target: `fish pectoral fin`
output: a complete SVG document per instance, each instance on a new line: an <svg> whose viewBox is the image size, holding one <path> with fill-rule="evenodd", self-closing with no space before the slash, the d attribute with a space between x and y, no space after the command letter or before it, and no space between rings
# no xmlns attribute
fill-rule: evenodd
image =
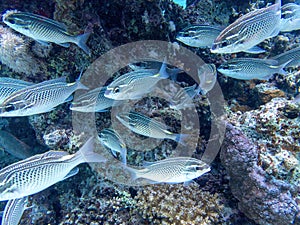
<svg viewBox="0 0 300 225"><path fill-rule="evenodd" d="M79 170L79 169L80 168L76 167L74 168L70 171L69 172L62 180L64 180L77 174Z"/></svg>
<svg viewBox="0 0 300 225"><path fill-rule="evenodd" d="M68 48L70 45L70 43L55 43L63 47Z"/></svg>
<svg viewBox="0 0 300 225"><path fill-rule="evenodd" d="M36 41L40 44L44 46L49 46L50 44L50 43L45 41L39 40L34 40Z"/></svg>
<svg viewBox="0 0 300 225"><path fill-rule="evenodd" d="M265 50L257 46L254 46L249 49L244 51L244 52L252 54L258 54L266 52L265 51Z"/></svg>

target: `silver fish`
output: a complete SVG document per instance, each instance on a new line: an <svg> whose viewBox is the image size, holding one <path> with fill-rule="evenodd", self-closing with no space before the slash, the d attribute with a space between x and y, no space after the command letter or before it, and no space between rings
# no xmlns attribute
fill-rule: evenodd
<svg viewBox="0 0 300 225"><path fill-rule="evenodd" d="M137 169L126 167L131 172L133 181L137 179L142 178L149 180L149 183L178 183L187 182L200 176L210 171L209 165L202 161L194 158L186 157L176 157L172 158L167 158L167 159L145 164L145 169Z"/></svg>
<svg viewBox="0 0 300 225"><path fill-rule="evenodd" d="M91 33L87 33L80 35L76 36L70 35L67 31L66 25L42 16L30 13L23 12L19 12L15 10L9 10L2 16L3 22L13 29L27 36L32 38L38 42L47 45L51 42L58 44L64 47L69 47L70 43L74 43L80 47L86 54L91 54L89 49L86 44L86 42L90 34Z"/></svg>
<svg viewBox="0 0 300 225"><path fill-rule="evenodd" d="M0 104L9 96L13 93L15 92L31 85L33 85L33 83L28 82L16 79L5 77L0 77Z"/></svg>
<svg viewBox="0 0 300 225"><path fill-rule="evenodd" d="M116 116L119 121L125 126L134 132L141 135L154 138L161 139L171 139L182 144L184 144L184 138L188 135L184 134L177 134L167 130L168 127L164 124L137 112L131 112L127 113L120 113Z"/></svg>
<svg viewBox="0 0 300 225"><path fill-rule="evenodd" d="M16 199L12 199L7 202L4 210L2 219L1 224L4 225L18 225L21 219L23 214L26 209L30 208L31 207L27 207L28 202L28 198L27 196L25 197Z"/></svg>
<svg viewBox="0 0 300 225"><path fill-rule="evenodd" d="M227 60L229 61L225 62L219 66L218 71L224 75L234 78L242 80L250 80L252 79L267 80L271 78L273 74L277 73L282 74L286 74L286 73L283 69L286 65L288 63L281 64L283 65L278 65L278 61L269 59L247 58L234 58L236 59Z"/></svg>
<svg viewBox="0 0 300 225"><path fill-rule="evenodd" d="M193 84L195 85L183 88L182 88L169 100L170 102L170 108L172 109L179 110L187 108L193 106L193 98L199 94L200 93L200 89L198 85L197 87L197 84Z"/></svg>
<svg viewBox="0 0 300 225"><path fill-rule="evenodd" d="M24 159L29 157L33 155L32 150L32 148L23 142L18 139L14 136L6 131L2 130L0 130L0 148L17 158L20 159Z"/></svg>
<svg viewBox="0 0 300 225"><path fill-rule="evenodd" d="M216 39L211 49L211 53L234 53L243 51L253 53L260 53L265 51L255 46L268 38L274 37L279 33L281 16L281 0L277 0L275 4L268 7L256 10L248 13L241 17L224 29Z"/></svg>
<svg viewBox="0 0 300 225"><path fill-rule="evenodd" d="M214 41L218 36L221 33L222 29L218 27L207 25L193 25L195 26L190 26L180 31L176 37L177 40L189 46L194 47L207 48L211 48L214 42Z"/></svg>
<svg viewBox="0 0 300 225"><path fill-rule="evenodd" d="M102 145L110 149L114 156L116 157L116 152L120 153L122 160L125 166L127 162L126 158L127 152L127 151L125 142L122 139L118 133L114 130L109 128L105 128L100 132L99 139Z"/></svg>
<svg viewBox="0 0 300 225"><path fill-rule="evenodd" d="M150 93L158 81L168 78L169 76L166 71L166 65L167 64L163 63L159 72L157 74L157 70L149 69L139 69L125 74L119 77L110 84L108 85L104 95L105 97L117 100L137 99L141 98L145 94Z"/></svg>
<svg viewBox="0 0 300 225"><path fill-rule="evenodd" d="M122 104L122 101L115 100L108 98L105 97L104 94L106 90L106 87L101 87L92 90L80 96L75 100L77 101L73 101L70 107L70 109L74 111L87 112L103 112L107 110L107 108L118 105Z"/></svg>
<svg viewBox="0 0 300 225"><path fill-rule="evenodd" d="M294 67L294 68L299 66L300 64L300 47L299 47L292 49L279 55L273 57L271 58L278 61L278 64L283 64L287 62L290 62L284 67Z"/></svg>
<svg viewBox="0 0 300 225"><path fill-rule="evenodd" d="M8 200L12 199L19 198L37 193L45 189L58 182L77 174L78 170L77 165L87 162L104 162L105 160L101 155L93 152L94 139L90 138L81 148L77 153L70 155L66 152L62 151L49 151L45 153L36 155L21 161L12 164L0 170L0 201Z"/></svg>
<svg viewBox="0 0 300 225"><path fill-rule="evenodd" d="M292 3L290 3L283 5L281 8L282 13L282 17L280 27L280 31L283 32L289 32L295 30L299 30L300 28L300 6L296 4Z"/></svg>
<svg viewBox="0 0 300 225"><path fill-rule="evenodd" d="M201 90L202 93L205 94L211 90L214 86L216 82L217 78L217 73L216 66L213 64L205 64L198 68L198 75L200 82L199 86Z"/></svg>
<svg viewBox="0 0 300 225"><path fill-rule="evenodd" d="M80 83L79 79L73 83L66 83L66 77L62 77L60 78L54 79L35 84L13 93L13 94L6 98L4 102L0 106L0 116L4 117L23 116L35 115L36 114L48 112L52 110L57 106L69 100L70 95L75 91L79 89L88 89L84 85Z"/></svg>

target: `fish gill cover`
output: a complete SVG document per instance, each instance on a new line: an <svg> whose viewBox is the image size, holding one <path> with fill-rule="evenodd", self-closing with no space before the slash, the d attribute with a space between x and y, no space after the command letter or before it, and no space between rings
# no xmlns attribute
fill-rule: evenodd
<svg viewBox="0 0 300 225"><path fill-rule="evenodd" d="M1 197L22 189L19 198L7 197L8 203L0 202L4 210L2 224L239 224L299 224L300 173L299 98L300 85L299 60L299 2L291 3L277 1L205 0L198 1L144 0L71 0L21 1L1 0L0 5L3 22L0 26L0 59L1 63L0 98L9 103L0 105L1 112L10 111L10 116L0 118L1 162ZM33 115L16 113L18 109L31 110ZM109 92L115 93L121 99L113 99ZM96 161L87 166L78 163ZM33 176L42 182L30 182ZM27 92L26 98L17 98ZM127 74L140 74L138 78Z"/></svg>

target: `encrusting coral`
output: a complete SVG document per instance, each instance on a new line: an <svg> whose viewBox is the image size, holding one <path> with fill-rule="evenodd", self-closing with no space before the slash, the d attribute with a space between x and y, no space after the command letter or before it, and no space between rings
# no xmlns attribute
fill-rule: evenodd
<svg viewBox="0 0 300 225"><path fill-rule="evenodd" d="M140 190L135 198L137 210L143 217L148 219L153 224L193 224L202 225L217 224L222 218L222 214L224 214L225 207L221 202L221 197L219 193L212 194L209 192L200 190L198 185L193 183L187 186L180 184L176 184L153 185L144 187Z"/></svg>

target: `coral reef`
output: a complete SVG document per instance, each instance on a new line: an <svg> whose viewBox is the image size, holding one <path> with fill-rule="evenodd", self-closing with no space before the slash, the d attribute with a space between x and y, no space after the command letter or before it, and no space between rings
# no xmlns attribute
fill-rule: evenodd
<svg viewBox="0 0 300 225"><path fill-rule="evenodd" d="M151 224L197 224L199 225L216 224L220 223L225 215L225 207L222 203L222 198L221 194L212 194L209 192L200 190L198 185L194 184L185 187L181 184L173 185L155 185L143 187L139 190L135 199L137 202L137 206L136 210L143 215L144 218L149 220Z"/></svg>
<svg viewBox="0 0 300 225"><path fill-rule="evenodd" d="M300 222L299 213L299 206L297 202L297 196L299 193L299 185L298 187L288 183L269 177L266 173L258 164L258 147L232 125L228 124L227 127L226 136L221 151L221 157L222 163L225 167L231 179L230 182L231 190L233 194L239 201L239 209L259 224L271 224L275 225L290 224L297 224Z"/></svg>
<svg viewBox="0 0 300 225"><path fill-rule="evenodd" d="M24 73L27 75L34 75L42 71L46 66L38 60L33 57L29 51L28 44L23 37L15 34L11 31L11 29L0 26L0 61L6 65L10 68L15 72L20 73Z"/></svg>

